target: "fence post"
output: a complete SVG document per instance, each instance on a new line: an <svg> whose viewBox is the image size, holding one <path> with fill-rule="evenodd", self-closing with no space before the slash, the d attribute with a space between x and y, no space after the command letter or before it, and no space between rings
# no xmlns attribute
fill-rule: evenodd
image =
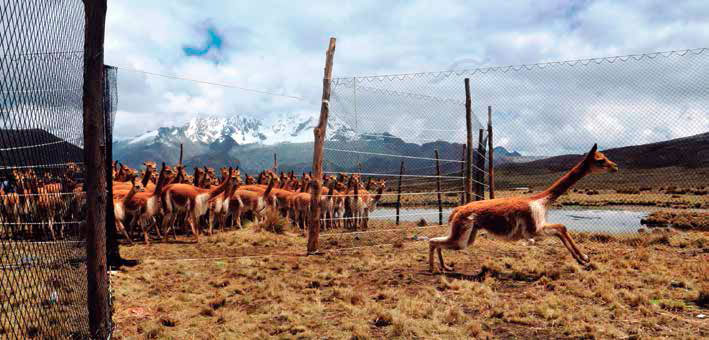
<svg viewBox="0 0 709 340"><path fill-rule="evenodd" d="M322 180L323 147L329 113L329 103L331 90L332 72L332 67L336 43L336 39L331 36L326 54L326 62L324 71L322 100L318 126L314 128L314 149L312 171L313 169L312 183L310 227L308 233L307 251L309 255L317 251L320 228L320 203Z"/></svg>
<svg viewBox="0 0 709 340"><path fill-rule="evenodd" d="M465 203L465 190L466 184L465 173L465 169L466 151L467 149L465 144L462 145L461 167L461 175L462 181L460 199L460 205L464 205Z"/></svg>
<svg viewBox="0 0 709 340"><path fill-rule="evenodd" d="M396 225L400 225L400 207L401 189L402 177L404 170L404 162L402 159L400 167L400 173L398 179L397 192L396 213Z"/></svg>
<svg viewBox="0 0 709 340"><path fill-rule="evenodd" d="M493 131L491 119L492 111L491 106L488 106L488 127L487 125L488 133L488 168L488 177L489 199L495 199L494 188L494 168L493 155L494 151L493 146Z"/></svg>
<svg viewBox="0 0 709 340"><path fill-rule="evenodd" d="M471 201L472 187L472 169L473 145L472 122L471 93L470 95L470 82L469 78L464 78L465 92L466 126L467 136L466 140L467 150L466 154L465 187L465 201L466 203Z"/></svg>
<svg viewBox="0 0 709 340"><path fill-rule="evenodd" d="M183 143L181 143L180 146L180 150L179 157L178 166L182 166L183 158Z"/></svg>
<svg viewBox="0 0 709 340"><path fill-rule="evenodd" d="M443 225L442 203L441 191L440 172L439 152L437 148L434 150L436 162L436 172L437 198L438 202L439 218L439 225Z"/></svg>
<svg viewBox="0 0 709 340"><path fill-rule="evenodd" d="M476 180L476 200L484 200L485 198L484 178L485 176L484 169L486 149L486 145L484 137L484 129L479 129L479 133L478 154L476 168L477 177Z"/></svg>
<svg viewBox="0 0 709 340"><path fill-rule="evenodd" d="M114 268L118 268L123 264L120 256L120 252L116 232L114 211L112 199L107 198L113 196L113 186L111 185L113 181L112 154L112 139L111 108L111 94L108 80L110 67L105 65L104 72L104 130L105 170L107 195L106 204L106 247L107 265Z"/></svg>
<svg viewBox="0 0 709 340"><path fill-rule="evenodd" d="M103 50L107 4L106 0L84 1L85 21L84 59L83 110L84 157L86 173L85 183L87 194L87 219L86 223L87 239L86 249L87 253L87 296L89 323L91 337L105 339L109 334L110 322L108 292L108 278L106 258L106 195L105 156L100 147L100 135L104 130L103 122L104 116L104 63Z"/></svg>

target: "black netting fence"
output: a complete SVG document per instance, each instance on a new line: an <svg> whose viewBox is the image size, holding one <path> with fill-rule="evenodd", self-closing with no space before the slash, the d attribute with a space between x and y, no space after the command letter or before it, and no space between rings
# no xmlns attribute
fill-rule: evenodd
<svg viewBox="0 0 709 340"><path fill-rule="evenodd" d="M448 215L454 207L461 204L465 176L466 120L464 79L469 77L472 105L473 158L471 164L473 199L489 199L489 178L488 111L492 115L495 198L537 193L545 189L582 159L582 155L596 143L608 158L619 165L620 172L587 175L554 204L547 217L550 222L561 223L574 232L630 235L660 227L707 230L709 172L709 51L701 49L574 61L444 72L339 78L332 81L330 128L325 148L324 172L336 178L358 177L369 204L358 217L349 215L346 208L324 217L324 222L334 222L321 233L323 247L347 247L426 239L445 234ZM340 199L345 206L354 194L350 191Z"/></svg>
<svg viewBox="0 0 709 340"><path fill-rule="evenodd" d="M16 339L33 338L87 338L89 333L87 296L85 203L83 144L82 92L83 80L84 6L80 0L46 0L42 1L13 1L0 3L0 338ZM107 69L108 114L115 113L115 70ZM108 290L108 281L102 287Z"/></svg>

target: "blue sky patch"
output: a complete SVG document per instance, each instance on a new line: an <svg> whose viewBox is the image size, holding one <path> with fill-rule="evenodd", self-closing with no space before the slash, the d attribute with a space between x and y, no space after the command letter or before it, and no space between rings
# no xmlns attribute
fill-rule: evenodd
<svg viewBox="0 0 709 340"><path fill-rule="evenodd" d="M223 45L223 37L218 33L214 27L208 27L205 32L207 36L202 46L187 45L183 46L183 52L188 56L204 57L213 49L220 51Z"/></svg>

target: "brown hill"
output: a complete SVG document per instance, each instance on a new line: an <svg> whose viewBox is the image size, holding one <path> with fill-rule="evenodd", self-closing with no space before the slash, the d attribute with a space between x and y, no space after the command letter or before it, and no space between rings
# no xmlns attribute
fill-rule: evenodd
<svg viewBox="0 0 709 340"><path fill-rule="evenodd" d="M700 168L709 167L709 132L697 135L660 142L647 144L602 150L608 158L619 164L621 169L649 169L669 167ZM564 155L523 163L513 163L503 164L498 167L499 170L511 172L538 173L566 171L581 159L582 155L575 155Z"/></svg>

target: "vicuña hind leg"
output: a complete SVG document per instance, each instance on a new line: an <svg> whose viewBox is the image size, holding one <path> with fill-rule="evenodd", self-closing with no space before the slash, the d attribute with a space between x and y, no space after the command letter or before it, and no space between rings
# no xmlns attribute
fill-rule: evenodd
<svg viewBox="0 0 709 340"><path fill-rule="evenodd" d="M473 225L473 218L471 215L464 223L458 222L452 222L454 223L451 228L451 234L448 236L433 238L429 240L429 270L435 273L433 256L435 251L437 250L441 269L445 271L452 271L451 267L445 265L443 258L441 249L461 250L473 243L477 232Z"/></svg>
<svg viewBox="0 0 709 340"><path fill-rule="evenodd" d="M580 264L584 265L590 263L589 257L586 255L581 253L569 235L565 226L561 224L545 224L543 228L543 232L554 235L560 238L560 239L564 245L569 251L576 261Z"/></svg>

